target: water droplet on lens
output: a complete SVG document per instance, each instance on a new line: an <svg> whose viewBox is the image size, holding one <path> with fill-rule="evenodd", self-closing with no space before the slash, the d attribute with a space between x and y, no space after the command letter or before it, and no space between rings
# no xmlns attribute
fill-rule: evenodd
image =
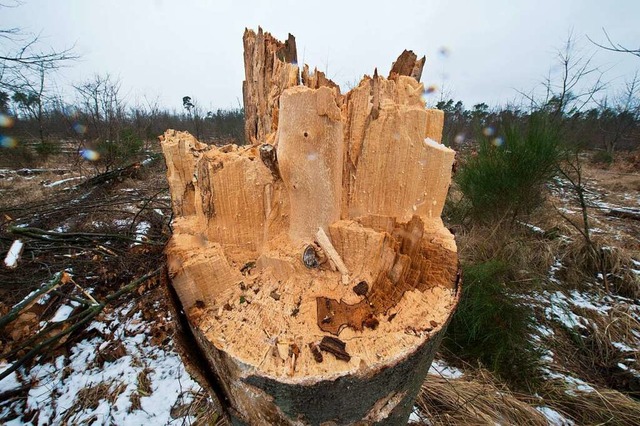
<svg viewBox="0 0 640 426"><path fill-rule="evenodd" d="M78 134L81 135L85 134L87 130L87 126L83 124L79 123L75 123L73 126L74 131Z"/></svg>
<svg viewBox="0 0 640 426"><path fill-rule="evenodd" d="M96 161L100 158L100 154L96 151L89 149L82 149L80 153L83 158L90 161Z"/></svg>
<svg viewBox="0 0 640 426"><path fill-rule="evenodd" d="M495 131L494 127L488 126L483 129L483 134L488 137L494 135Z"/></svg>
<svg viewBox="0 0 640 426"><path fill-rule="evenodd" d="M431 95L437 91L437 86L433 85L429 85L429 86L425 88L424 93L425 96Z"/></svg>
<svg viewBox="0 0 640 426"><path fill-rule="evenodd" d="M10 128L14 125L14 121L13 117L3 113L0 113L0 127L6 128Z"/></svg>
<svg viewBox="0 0 640 426"><path fill-rule="evenodd" d="M496 147L499 147L503 145L504 141L502 137L498 136L492 140L492 144Z"/></svg>
<svg viewBox="0 0 640 426"><path fill-rule="evenodd" d="M17 145L17 141L15 138L8 136L0 135L0 146L4 148L15 148Z"/></svg>
<svg viewBox="0 0 640 426"><path fill-rule="evenodd" d="M465 138L465 134L463 133L458 133L454 138L454 142L457 144L461 144L464 142Z"/></svg>

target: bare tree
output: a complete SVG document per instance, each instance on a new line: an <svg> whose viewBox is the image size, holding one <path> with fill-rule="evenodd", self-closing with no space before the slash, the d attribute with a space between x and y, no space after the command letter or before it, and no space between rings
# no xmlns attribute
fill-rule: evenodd
<svg viewBox="0 0 640 426"><path fill-rule="evenodd" d="M91 79L74 86L79 96L78 118L89 126L82 136L93 138L94 145L98 148L101 156L100 163L108 170L127 160L139 152L143 144L141 138L135 135L130 126L126 104L121 94L121 83L119 79L114 79L108 74L105 75L96 75Z"/></svg>
<svg viewBox="0 0 640 426"><path fill-rule="evenodd" d="M113 79L109 74L101 75L96 75L92 78L74 86L80 97L79 100L80 109L95 137L105 141L109 141L117 139L117 133L125 117L125 104L120 95L121 83L118 79Z"/></svg>
<svg viewBox="0 0 640 426"><path fill-rule="evenodd" d="M0 28L0 90L13 91L23 89L23 75L29 71L37 73L43 70L57 69L80 57L73 51L73 47L60 50L42 46L39 35L24 32L18 27L11 28ZM0 3L0 9L20 6L19 1L12 4Z"/></svg>
<svg viewBox="0 0 640 426"><path fill-rule="evenodd" d="M15 87L12 99L26 116L36 122L38 127L38 138L40 142L40 146L44 149L47 143L46 139L47 137L45 129L45 95L46 85L45 85L47 69L42 64L38 69L28 75L24 72L29 70L17 70L16 76L20 85Z"/></svg>
<svg viewBox="0 0 640 426"><path fill-rule="evenodd" d="M603 72L593 62L595 53L586 51L581 47L571 31L564 44L556 53L557 62L549 72L542 83L545 94L541 98L532 93L519 92L530 102L533 108L543 110L550 114L552 118L559 119L568 114L574 114L581 111L595 100L596 95L602 91L607 85L603 80Z"/></svg>

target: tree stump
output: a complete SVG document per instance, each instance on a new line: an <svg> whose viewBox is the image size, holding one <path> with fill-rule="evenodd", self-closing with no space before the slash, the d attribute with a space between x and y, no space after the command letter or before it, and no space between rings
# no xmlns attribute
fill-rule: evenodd
<svg viewBox="0 0 640 426"><path fill-rule="evenodd" d="M245 32L247 79L244 85L245 103L251 145L216 147L203 144L187 133L168 130L162 139L174 214L173 235L166 249L170 279L197 343L209 369L220 385L219 394L234 424L331 425L361 424L404 425L459 298L457 249L453 236L442 224L441 213L450 182L455 152L440 144L444 114L425 108L420 74L425 61L406 51L396 62L388 79L365 76L358 86L343 96L338 86L321 73L304 67L301 86L297 83L298 67L277 40L260 32ZM295 51L295 42L290 35L287 52Z"/></svg>

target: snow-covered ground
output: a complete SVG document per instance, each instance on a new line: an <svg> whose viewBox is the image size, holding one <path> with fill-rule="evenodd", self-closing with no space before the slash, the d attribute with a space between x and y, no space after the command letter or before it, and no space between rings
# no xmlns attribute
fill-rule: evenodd
<svg viewBox="0 0 640 426"><path fill-rule="evenodd" d="M187 373L170 336L160 342L154 342L150 330L155 325L142 319L141 312L133 312L134 306L133 302L111 312L89 326L87 334L91 336L73 345L67 354L60 354L51 361L34 366L30 371L18 370L0 382L0 394L16 390L25 386L29 388L26 399L16 399L11 403L0 404L0 423L8 425L21 425L27 423L39 425L65 424L126 425L157 425L189 423L192 419L184 417L184 407L189 405L200 388ZM54 319L69 314L59 310ZM9 366L5 362L0 365L0 373Z"/></svg>

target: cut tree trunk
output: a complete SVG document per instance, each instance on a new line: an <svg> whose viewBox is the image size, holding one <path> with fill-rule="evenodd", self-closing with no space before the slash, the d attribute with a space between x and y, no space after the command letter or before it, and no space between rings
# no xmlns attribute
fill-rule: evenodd
<svg viewBox="0 0 640 426"><path fill-rule="evenodd" d="M442 223L441 213L450 182L455 153L440 143L444 116L440 111L426 110L419 78L425 61L406 51L397 60L388 79L365 76L358 86L343 96L338 86L320 72L302 68L302 85L298 85L293 36L286 45L278 42L269 33L245 31L246 76L244 88L249 146L217 148L200 143L187 133L168 130L162 139L174 214L174 232L166 250L170 279L197 346L205 361L207 373L214 378L216 395L233 424L332 425L357 424L405 424L459 298L457 248L453 237Z"/></svg>

